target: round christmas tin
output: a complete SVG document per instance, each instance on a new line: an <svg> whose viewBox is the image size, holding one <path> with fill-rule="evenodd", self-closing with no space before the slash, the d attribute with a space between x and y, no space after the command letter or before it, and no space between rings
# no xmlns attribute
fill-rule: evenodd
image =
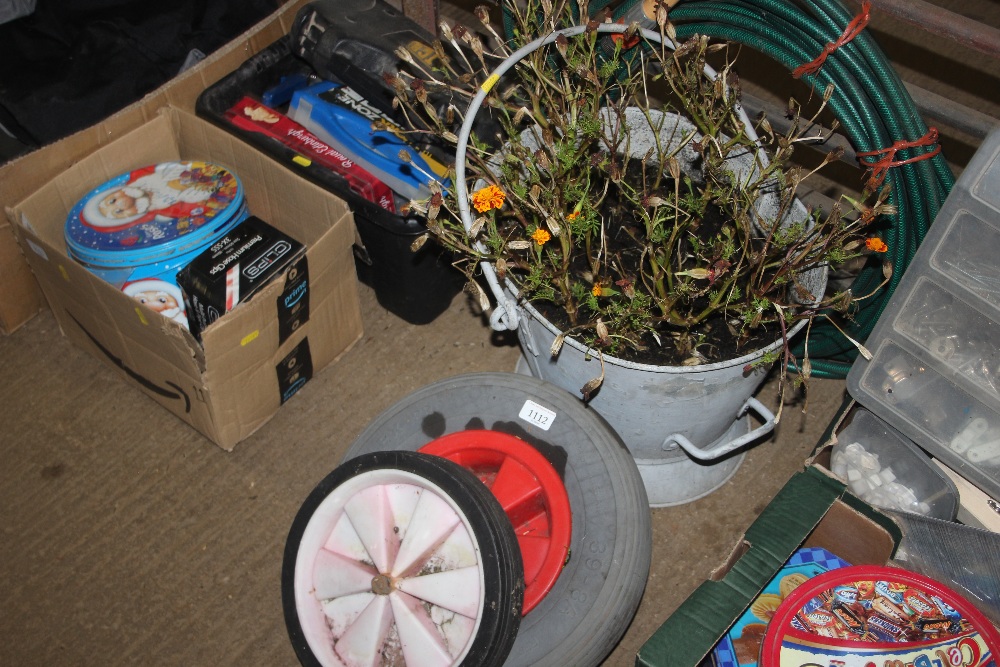
<svg viewBox="0 0 1000 667"><path fill-rule="evenodd" d="M98 276L152 307L186 325L180 293L175 278L180 269L248 216L242 183L233 172L221 165L198 161L176 161L147 166L118 176L95 188L76 204L67 218L65 232L68 254Z"/></svg>
<svg viewBox="0 0 1000 667"><path fill-rule="evenodd" d="M851 566L822 574L802 584L781 603L767 627L761 652L761 667L885 667L995 667L1000 634L987 618L967 600L941 583L927 577L895 568L866 566Z"/></svg>

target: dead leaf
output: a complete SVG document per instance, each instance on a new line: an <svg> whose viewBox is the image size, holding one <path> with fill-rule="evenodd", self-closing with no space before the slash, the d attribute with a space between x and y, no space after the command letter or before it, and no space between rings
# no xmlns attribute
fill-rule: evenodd
<svg viewBox="0 0 1000 667"><path fill-rule="evenodd" d="M415 239L410 246L410 251L415 252L422 248L429 238L429 234L424 233Z"/></svg>
<svg viewBox="0 0 1000 667"><path fill-rule="evenodd" d="M550 355L554 357L558 355L561 350L565 341L565 335L561 333L556 336L550 348Z"/></svg>
<svg viewBox="0 0 1000 667"><path fill-rule="evenodd" d="M603 373L602 376L597 378L592 379L585 384L580 390L584 401L589 401L592 395L603 383Z"/></svg>

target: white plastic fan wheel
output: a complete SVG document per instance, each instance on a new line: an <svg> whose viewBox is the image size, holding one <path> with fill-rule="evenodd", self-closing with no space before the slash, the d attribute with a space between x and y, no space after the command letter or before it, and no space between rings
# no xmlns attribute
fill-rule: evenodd
<svg viewBox="0 0 1000 667"><path fill-rule="evenodd" d="M284 584L286 621L293 644L303 665L330 667L447 667L460 664L501 665L516 635L518 621L509 617L515 607L519 615L523 598L523 576L517 543L511 525L491 493L474 475L446 459L410 452L377 452L347 462L331 473L306 500L294 523L286 546Z"/></svg>
<svg viewBox="0 0 1000 667"><path fill-rule="evenodd" d="M645 488L634 459L613 429L574 395L543 380L509 373L474 373L443 379L413 392L377 416L348 449L346 458L388 449L417 451L435 440L455 433L485 429L511 435L534 447L552 464L562 481L570 503L572 532L567 558L553 586L522 620L504 667L595 667L603 663L628 627L640 603L648 575L652 553L651 517ZM542 426L531 416L541 413L551 417Z"/></svg>

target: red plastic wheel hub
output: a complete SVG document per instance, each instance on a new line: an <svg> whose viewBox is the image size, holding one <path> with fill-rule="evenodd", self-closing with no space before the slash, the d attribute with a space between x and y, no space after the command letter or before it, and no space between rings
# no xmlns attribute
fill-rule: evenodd
<svg viewBox="0 0 1000 667"><path fill-rule="evenodd" d="M521 550L525 573L525 594L522 614L526 614L538 604L554 585L568 557L571 536L572 514L564 484L552 464L535 448L514 436L490 430L469 430L446 435L427 444L420 451L449 459L472 471L487 485L500 502L512 524Z"/></svg>

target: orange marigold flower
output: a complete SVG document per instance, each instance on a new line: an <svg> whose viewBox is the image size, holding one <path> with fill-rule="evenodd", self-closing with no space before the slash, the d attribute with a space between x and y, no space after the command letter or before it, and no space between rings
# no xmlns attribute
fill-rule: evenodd
<svg viewBox="0 0 1000 667"><path fill-rule="evenodd" d="M549 232L541 228L538 228L532 233L531 237L540 247L550 240L551 236Z"/></svg>
<svg viewBox="0 0 1000 667"><path fill-rule="evenodd" d="M880 239L876 237L866 238L865 244L867 248L873 252L884 253L888 251L888 246Z"/></svg>
<svg viewBox="0 0 1000 667"><path fill-rule="evenodd" d="M575 219L580 216L581 212L582 211L576 210L567 215L566 218L569 222Z"/></svg>
<svg viewBox="0 0 1000 667"><path fill-rule="evenodd" d="M498 209L502 207L505 199L505 194L497 185L489 185L477 191L472 194L472 202L477 211L481 213L494 209Z"/></svg>
<svg viewBox="0 0 1000 667"><path fill-rule="evenodd" d="M600 297L603 291L600 284L594 284L592 288L591 292L594 297Z"/></svg>

